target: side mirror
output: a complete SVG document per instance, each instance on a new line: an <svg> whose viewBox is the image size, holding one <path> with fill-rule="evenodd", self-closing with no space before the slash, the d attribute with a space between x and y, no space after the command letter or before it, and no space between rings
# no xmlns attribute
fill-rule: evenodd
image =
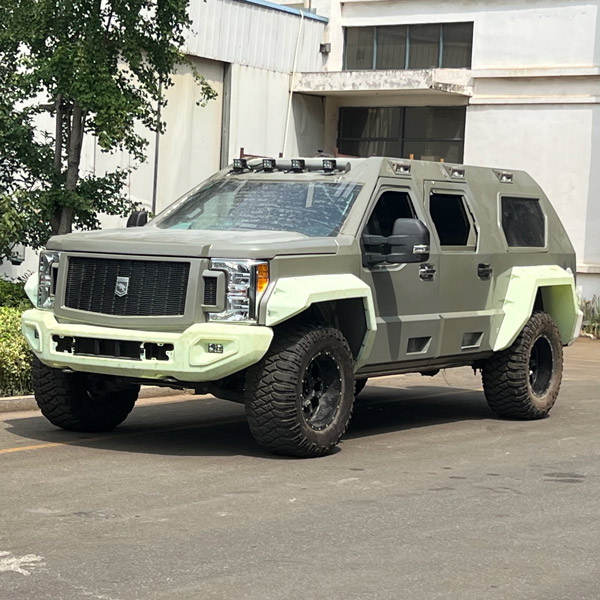
<svg viewBox="0 0 600 600"><path fill-rule="evenodd" d="M427 261L429 257L430 249L430 234L426 226L418 219L399 218L394 223L392 235L387 238L390 249L386 259L387 263L417 263Z"/></svg>
<svg viewBox="0 0 600 600"><path fill-rule="evenodd" d="M430 233L426 226L418 219L400 218L394 222L391 236L387 237L368 234L363 234L362 241L365 248L364 259L365 265L372 265L384 263L396 264L424 262L428 260L430 251Z"/></svg>
<svg viewBox="0 0 600 600"><path fill-rule="evenodd" d="M129 217L127 221L127 227L140 227L146 225L148 221L148 213L144 210L139 211L134 211Z"/></svg>

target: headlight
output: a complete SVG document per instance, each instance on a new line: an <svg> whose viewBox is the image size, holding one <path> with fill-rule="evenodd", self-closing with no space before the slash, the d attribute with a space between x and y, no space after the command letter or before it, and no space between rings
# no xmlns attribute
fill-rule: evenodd
<svg viewBox="0 0 600 600"><path fill-rule="evenodd" d="M209 320L214 321L247 322L256 322L259 302L269 283L269 270L268 263L264 261L228 259L212 259L211 264L211 269L224 271L226 275L226 288L225 311L217 313L209 313Z"/></svg>
<svg viewBox="0 0 600 600"><path fill-rule="evenodd" d="M39 258L39 274L38 295L37 302L38 308L45 309L49 309L54 306L56 286L60 256L60 252L52 251L41 251Z"/></svg>

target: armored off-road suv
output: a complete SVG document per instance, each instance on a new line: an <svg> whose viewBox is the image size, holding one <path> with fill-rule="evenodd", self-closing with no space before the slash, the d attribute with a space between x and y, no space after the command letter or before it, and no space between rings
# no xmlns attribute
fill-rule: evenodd
<svg viewBox="0 0 600 600"><path fill-rule="evenodd" d="M149 223L126 229L79 233L52 238L40 258L40 272L27 283L28 294L37 307L23 314L23 331L34 352L34 389L41 411L54 425L79 432L114 429L132 411L141 383L187 388L244 403L250 428L258 443L274 452L299 456L319 456L332 450L346 430L356 397L369 377L411 372L433 374L444 368L469 365L482 371L485 395L492 410L500 416L525 419L545 418L557 399L562 373L562 347L574 341L582 321L574 290L575 253L563 227L542 189L524 172L388 158L342 159L239 159L182 197Z"/></svg>

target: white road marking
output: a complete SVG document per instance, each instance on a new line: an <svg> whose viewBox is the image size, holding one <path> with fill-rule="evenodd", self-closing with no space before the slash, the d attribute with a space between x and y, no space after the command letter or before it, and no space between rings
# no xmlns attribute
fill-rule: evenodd
<svg viewBox="0 0 600 600"><path fill-rule="evenodd" d="M45 565L43 557L32 554L21 556L15 556L10 552L4 551L0 551L0 573L7 572L15 572L27 576L31 575L30 569Z"/></svg>

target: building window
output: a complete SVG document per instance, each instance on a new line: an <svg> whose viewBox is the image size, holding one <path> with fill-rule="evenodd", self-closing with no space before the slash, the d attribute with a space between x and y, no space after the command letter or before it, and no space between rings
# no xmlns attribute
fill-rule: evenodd
<svg viewBox="0 0 600 600"><path fill-rule="evenodd" d="M351 70L392 69L471 68L473 23L459 23L410 25L370 27L354 27L345 29L345 46L344 69Z"/></svg>
<svg viewBox="0 0 600 600"><path fill-rule="evenodd" d="M359 157L380 156L398 157L437 161L441 159L454 163L462 163L463 157L466 107L341 107L340 111L338 145L339 154Z"/></svg>

